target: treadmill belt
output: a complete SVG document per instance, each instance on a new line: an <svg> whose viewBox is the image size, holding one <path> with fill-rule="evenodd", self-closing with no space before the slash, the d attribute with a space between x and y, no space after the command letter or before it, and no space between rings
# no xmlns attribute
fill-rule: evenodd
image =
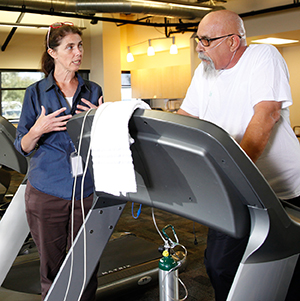
<svg viewBox="0 0 300 301"><path fill-rule="evenodd" d="M98 273L98 284L97 297L99 294L106 295L117 291L120 292L132 289L132 286L140 286L140 284L148 284L148 282L157 282L158 262L162 255L158 251L158 245L138 237L132 234L126 234L110 240L105 249L100 260L100 265ZM31 249L29 254L18 256L1 287L11 291L20 292L29 294L40 295L39 262L38 253L35 247ZM0 301L4 293L0 289ZM145 273L150 275L145 277ZM116 291L116 286L119 288Z"/></svg>

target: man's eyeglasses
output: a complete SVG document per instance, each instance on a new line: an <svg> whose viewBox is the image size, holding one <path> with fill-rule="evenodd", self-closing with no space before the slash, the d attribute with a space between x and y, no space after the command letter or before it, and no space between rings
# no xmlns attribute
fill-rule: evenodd
<svg viewBox="0 0 300 301"><path fill-rule="evenodd" d="M47 49L51 48L49 46L49 41L51 28L56 29L62 27L64 25L73 26L75 25L71 22L56 22L52 24L49 27L47 35Z"/></svg>
<svg viewBox="0 0 300 301"><path fill-rule="evenodd" d="M222 38L229 37L235 35L237 35L240 39L241 37L241 36L237 34L230 34L226 35L214 38L210 38L202 37L204 38L195 37L195 40L197 44L200 42L201 42L202 46L205 47L209 47L212 41L214 41Z"/></svg>

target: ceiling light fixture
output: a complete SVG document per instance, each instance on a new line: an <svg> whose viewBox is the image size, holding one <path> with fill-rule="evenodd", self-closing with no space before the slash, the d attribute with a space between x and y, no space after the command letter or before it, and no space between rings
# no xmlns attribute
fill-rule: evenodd
<svg viewBox="0 0 300 301"><path fill-rule="evenodd" d="M127 61L128 62L133 62L134 60L133 54L130 52L130 46L128 46Z"/></svg>
<svg viewBox="0 0 300 301"><path fill-rule="evenodd" d="M286 39L280 38L276 38L270 37L268 38L253 40L250 42L257 43L269 44L276 45L281 45L295 43L300 42L297 40Z"/></svg>
<svg viewBox="0 0 300 301"><path fill-rule="evenodd" d="M178 52L177 45L176 47L175 40L175 36L173 36L172 39L172 44L170 48L170 54L177 54Z"/></svg>
<svg viewBox="0 0 300 301"><path fill-rule="evenodd" d="M155 54L155 52L153 46L151 44L151 39L148 40L148 44L147 55L150 56L154 56Z"/></svg>
<svg viewBox="0 0 300 301"><path fill-rule="evenodd" d="M152 45L152 41L155 40L164 39L168 39L172 38L172 44L170 48L170 54L177 54L178 52L177 46L176 46L175 42L175 38L174 36L172 37L163 37L151 39L129 46L127 46L127 62L131 62L134 61L134 58L130 50L130 48L148 42L148 46L147 53L148 56L153 56L155 55L155 51Z"/></svg>

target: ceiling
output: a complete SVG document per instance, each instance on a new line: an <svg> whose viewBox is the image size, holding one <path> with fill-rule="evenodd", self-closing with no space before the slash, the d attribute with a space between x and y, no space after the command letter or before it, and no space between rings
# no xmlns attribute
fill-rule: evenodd
<svg viewBox="0 0 300 301"><path fill-rule="evenodd" d="M245 22L253 16L265 16L273 14L279 15L289 11L293 10L297 11L299 15L298 19L300 20L300 11L299 0L263 0L259 1L253 0L254 1L240 0L228 0L226 4L223 5L226 9L234 11L239 14ZM262 39L270 37L282 38L287 39L299 40L299 42L291 44L284 45L284 47L300 46L300 21L299 24L298 29L284 31L280 30L274 31L270 34L256 35L257 36L252 35L251 38L247 38L248 45L253 40Z"/></svg>
<svg viewBox="0 0 300 301"><path fill-rule="evenodd" d="M290 0L229 0L224 4L223 5L226 9L234 11L239 14L244 14L250 12L257 12L266 9L283 6L292 4L296 1Z"/></svg>
<svg viewBox="0 0 300 301"><path fill-rule="evenodd" d="M0 21L6 23L34 24L49 25L56 21L67 20L71 17L75 17L76 25L83 26L91 21L95 23L100 21L120 23L124 20L146 26L158 26L168 28L169 32L175 32L183 29L179 26L184 26L184 30L189 31L195 30L196 26L201 18L201 16L194 18L189 18L174 16L169 16L167 20L162 17L166 12L163 9L161 15L158 14L136 13L135 8L129 8L132 13L121 14L117 12L118 8L111 12L105 13L82 11L78 13L69 9L68 5L72 3L94 3L94 6L112 3L120 3L121 10L127 3L133 4L141 0L99 0L89 1L81 0L67 1L59 0L55 3L66 2L65 6L61 6L59 11L53 11L47 10L47 3L53 2L49 0L23 0L23 3L30 3L31 9L25 11L22 15L20 5L16 5L12 8L7 6L7 3L21 3L22 1L0 1ZM210 1L198 0L198 2L194 0L147 0L140 3L156 3L164 4L174 2L186 3L187 6L196 5L205 5L218 8L222 7L240 14L243 19L246 20L254 16L265 14L279 14L289 9L299 10L300 15L300 7L299 0L226 0ZM300 24L299 29L285 32L277 32L271 33L273 37L296 39L300 40ZM35 34L40 32L35 28L21 28L17 30ZM0 31L10 32L12 27L0 27ZM37 6L36 13L31 7ZM252 38L268 37L264 36L257 36ZM44 7L40 4L44 2Z"/></svg>

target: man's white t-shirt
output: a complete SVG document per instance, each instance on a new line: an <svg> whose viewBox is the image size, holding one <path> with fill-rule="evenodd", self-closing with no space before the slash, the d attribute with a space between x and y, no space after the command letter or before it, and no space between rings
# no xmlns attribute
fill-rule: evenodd
<svg viewBox="0 0 300 301"><path fill-rule="evenodd" d="M300 195L300 148L299 143L289 124L289 107L292 103L288 70L284 60L276 48L270 45L250 45L233 68L219 71L217 77L209 78L203 77L203 64L201 63L196 70L190 86L181 107L185 112L211 122L219 126L229 133L239 144L254 113L254 106L261 101L274 101L282 102L281 118L274 128L271 136L264 152L256 164L279 198L284 199L289 199Z"/></svg>

